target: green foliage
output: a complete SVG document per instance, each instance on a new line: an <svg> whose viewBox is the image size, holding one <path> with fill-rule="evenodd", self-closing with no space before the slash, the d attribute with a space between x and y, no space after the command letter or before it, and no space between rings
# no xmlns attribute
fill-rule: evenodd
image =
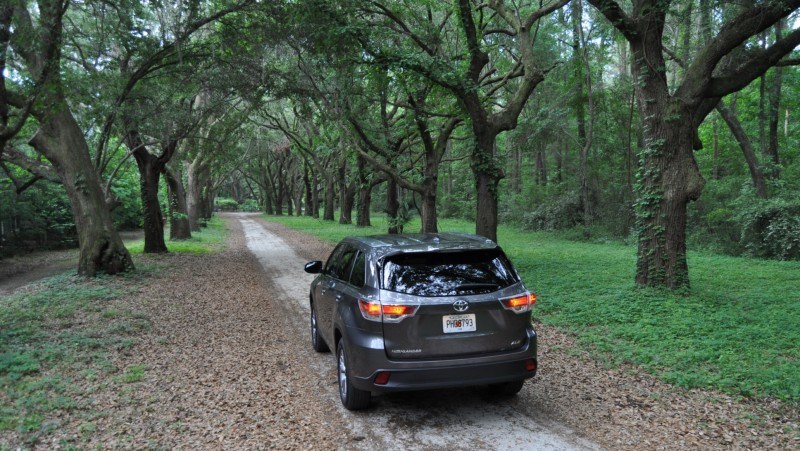
<svg viewBox="0 0 800 451"><path fill-rule="evenodd" d="M186 253L199 255L216 252L222 249L229 234L224 221L217 217L213 217L205 224L207 225L198 232L192 232L192 238L185 240L169 241L167 245L170 252ZM144 240L126 242L126 246L131 254L141 254L144 249Z"/></svg>
<svg viewBox="0 0 800 451"><path fill-rule="evenodd" d="M785 260L800 260L800 203L794 195L792 199L785 199L779 198L753 204L748 208L743 209L737 216L742 226L741 242L751 255L758 257Z"/></svg>
<svg viewBox="0 0 800 451"><path fill-rule="evenodd" d="M261 210L258 203L255 199L248 199L247 199L239 205L239 211L248 212L257 212Z"/></svg>
<svg viewBox="0 0 800 451"><path fill-rule="evenodd" d="M231 198L226 198L216 197L215 200L215 208L220 211L239 211L239 203L235 200Z"/></svg>
<svg viewBox="0 0 800 451"><path fill-rule="evenodd" d="M582 345L595 353L596 358L610 364L633 363L669 382L685 388L710 388L751 397L773 397L793 402L800 401L800 301L797 289L800 284L800 263L770 261L722 256L709 253L690 253L688 257L693 279L691 294L633 288L632 284L636 248L613 243L598 244L564 241L561 234L549 232L527 232L514 228L500 226L499 241L516 266L527 286L539 295L534 314L537 319L566 328L577 335ZM314 234L332 243L348 235L382 233L381 227L359 228L305 218L268 217L273 221ZM442 220L439 227L444 231L470 232L474 226L466 221Z"/></svg>
<svg viewBox="0 0 800 451"><path fill-rule="evenodd" d="M0 258L37 249L52 249L69 247L77 245L77 235L68 199L61 186L41 180L18 196L8 179L0 178L0 235Z"/></svg>
<svg viewBox="0 0 800 451"><path fill-rule="evenodd" d="M10 296L0 297L0 388L2 392L0 407L0 430L16 430L31 444L53 432L52 420L68 412L89 407L91 386L108 382L118 370L109 355L117 350L130 347L135 339L130 333L123 333L117 325L121 322L141 322L147 319L142 315L119 307L115 300L129 293L136 282L136 275L125 276L123 281L119 277L81 278L68 273L41 281L33 289ZM143 369L130 368L123 375L124 380L132 382L143 377ZM88 382L77 383L83 376Z"/></svg>
<svg viewBox="0 0 800 451"><path fill-rule="evenodd" d="M526 230L559 230L573 227L582 222L582 213L580 196L578 192L567 192L559 196L549 198L535 206L531 212L523 214L522 225Z"/></svg>
<svg viewBox="0 0 800 451"><path fill-rule="evenodd" d="M120 206L112 210L112 215L115 225L121 229L126 230L132 230L141 228L143 224L141 195L139 178L135 171L127 171L117 177L111 189Z"/></svg>

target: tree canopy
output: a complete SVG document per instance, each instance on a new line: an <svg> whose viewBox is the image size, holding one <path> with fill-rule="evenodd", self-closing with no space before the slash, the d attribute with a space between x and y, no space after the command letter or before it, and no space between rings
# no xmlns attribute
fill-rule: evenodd
<svg viewBox="0 0 800 451"><path fill-rule="evenodd" d="M420 215L423 233L439 231L437 217L456 216L474 220L476 233L496 240L499 222L531 229L560 230L579 239L615 239L637 244L636 284L688 289L687 249L702 247L729 254L781 259L800 259L800 167L796 105L800 0L751 1L556 0L544 1L312 0L264 2L255 0L190 0L181 2L10 0L0 10L0 256L32 248L80 245L80 274L117 273L134 267L117 229L143 227L146 252L166 252L165 223L172 239L186 239L210 217L215 207L304 215L365 226L375 214L386 215L387 233L418 232L403 228L410 216Z"/></svg>

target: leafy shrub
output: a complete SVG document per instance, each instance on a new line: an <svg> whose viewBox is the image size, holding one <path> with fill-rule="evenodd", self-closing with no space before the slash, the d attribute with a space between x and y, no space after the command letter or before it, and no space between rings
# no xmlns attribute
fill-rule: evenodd
<svg viewBox="0 0 800 451"><path fill-rule="evenodd" d="M238 206L239 210L245 212L256 212L260 211L260 209L257 201L253 199L247 199Z"/></svg>
<svg viewBox="0 0 800 451"><path fill-rule="evenodd" d="M229 198L215 198L215 208L219 211L239 211L239 204L236 200Z"/></svg>
<svg viewBox="0 0 800 451"><path fill-rule="evenodd" d="M581 223L582 216L580 197L578 191L571 191L560 195L541 203L531 212L523 215L522 226L528 230L553 230L569 228Z"/></svg>
<svg viewBox="0 0 800 451"><path fill-rule="evenodd" d="M745 177L729 177L721 180L709 180L700 199L689 204L688 210L687 229L688 235L687 244L690 249L703 249L724 254L738 256L743 254L746 250L740 241L742 230L742 225L737 215L743 206L750 205L758 201L750 180Z"/></svg>
<svg viewBox="0 0 800 451"><path fill-rule="evenodd" d="M751 255L758 257L785 260L800 260L800 202L778 198L756 204L740 213L739 220L743 225L741 236L741 242Z"/></svg>

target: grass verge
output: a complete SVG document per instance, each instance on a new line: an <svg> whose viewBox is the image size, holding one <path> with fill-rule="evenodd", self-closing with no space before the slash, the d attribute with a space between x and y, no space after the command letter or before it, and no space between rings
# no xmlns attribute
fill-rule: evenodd
<svg viewBox="0 0 800 451"><path fill-rule="evenodd" d="M118 353L135 345L137 339L151 328L148 316L134 310L125 299L134 293L142 283L163 265L159 260L137 261L137 271L119 276L104 276L88 279L68 273L45 279L10 296L0 297L0 450L49 444L49 436L64 426L65 418L77 418L80 422L78 440L86 440L95 430L92 421L105 413L92 410L91 399L96 392L109 390L121 393L147 378L147 367L135 364L119 368ZM215 217L200 233L195 233L191 240L169 243L170 252L201 254L217 251L223 247L228 233L224 220ZM142 254L143 241L125 243L133 254ZM64 442L63 447L80 447L80 443Z"/></svg>
<svg viewBox="0 0 800 451"><path fill-rule="evenodd" d="M137 333L149 327L149 320L141 314L123 309L115 304L117 300L134 290L140 276L135 273L124 276L87 279L68 274L51 277L11 296L0 297L0 413L0 431L13 431L24 445L35 445L60 425L59 417L66 413L78 411L91 416L90 394L99 386L119 372L110 358L111 354L134 345Z"/></svg>
<svg viewBox="0 0 800 451"><path fill-rule="evenodd" d="M217 251L224 247L225 241L228 235L224 220L216 216L207 222L207 227L203 228L200 232L192 232L192 238L185 240L173 240L167 241L167 247L170 252L187 253L199 255ZM144 247L144 239L128 241L125 244L131 254L142 254Z"/></svg>
<svg viewBox="0 0 800 451"><path fill-rule="evenodd" d="M534 315L540 320L569 330L579 338L580 343L609 365L632 363L677 386L688 388L713 388L724 392L757 398L771 397L797 404L800 400L800 263L729 257L706 253L690 252L688 257L692 287L689 293L634 288L635 247L612 243L598 244L565 240L559 233L525 231L501 226L498 232L500 244L515 264L527 286L540 296ZM386 226L361 228L304 217L269 217L265 219L313 234L333 244L345 236L385 233ZM459 220L440 220L440 232L474 232L474 224ZM412 222L405 227L406 232L419 230L419 222Z"/></svg>

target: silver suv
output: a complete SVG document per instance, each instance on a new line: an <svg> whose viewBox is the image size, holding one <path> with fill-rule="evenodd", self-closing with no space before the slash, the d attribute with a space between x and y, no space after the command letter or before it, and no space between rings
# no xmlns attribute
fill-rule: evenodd
<svg viewBox="0 0 800 451"><path fill-rule="evenodd" d="M326 262L312 261L305 265L306 272L319 274L311 284L310 299L312 347L319 352L336 349L340 399L347 409L356 410L368 407L372 392L417 390L488 384L498 394L513 395L520 391L525 380L534 376L537 368L537 340L531 322L531 307L537 297L528 291L503 251L492 241L478 236L462 234L426 234L422 235L390 235L346 238L338 244Z"/></svg>

